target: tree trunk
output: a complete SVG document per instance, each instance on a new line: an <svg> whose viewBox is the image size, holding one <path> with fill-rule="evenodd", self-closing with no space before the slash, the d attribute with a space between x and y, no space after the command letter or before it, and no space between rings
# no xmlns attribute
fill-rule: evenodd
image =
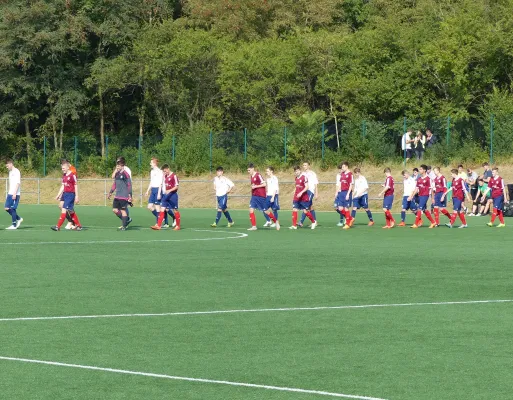
<svg viewBox="0 0 513 400"><path fill-rule="evenodd" d="M104 108L103 95L101 87L98 88L98 93L100 105L100 130L101 150L101 154L102 158L105 158L105 127L104 112Z"/></svg>
<svg viewBox="0 0 513 400"><path fill-rule="evenodd" d="M59 148L61 155L63 151L63 141L64 123L65 122L64 118L61 118L60 135L60 139Z"/></svg>
<svg viewBox="0 0 513 400"><path fill-rule="evenodd" d="M30 129L29 118L28 116L25 116L24 121L25 130L26 138L26 143L27 159L27 163L29 167L32 167L32 157L31 153L32 149L32 141Z"/></svg>
<svg viewBox="0 0 513 400"><path fill-rule="evenodd" d="M336 115L334 112L331 97L329 98L330 110L334 118L335 123L336 137L337 145L337 149L340 149L339 131L338 128L338 120Z"/></svg>
<svg viewBox="0 0 513 400"><path fill-rule="evenodd" d="M56 153L58 150L58 146L57 127L57 118L54 116L52 116L51 119L53 135L54 142L54 146Z"/></svg>
<svg viewBox="0 0 513 400"><path fill-rule="evenodd" d="M145 107L143 104L142 106L138 108L138 112L139 128L139 136L142 138L144 135L144 131L145 113Z"/></svg>

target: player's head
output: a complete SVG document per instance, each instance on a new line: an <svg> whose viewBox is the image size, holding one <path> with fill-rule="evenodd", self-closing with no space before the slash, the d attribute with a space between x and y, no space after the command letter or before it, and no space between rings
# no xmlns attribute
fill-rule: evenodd
<svg viewBox="0 0 513 400"><path fill-rule="evenodd" d="M344 172L348 170L349 168L349 163L346 161L345 161L341 164L341 168Z"/></svg>
<svg viewBox="0 0 513 400"><path fill-rule="evenodd" d="M463 172L464 168L463 165L459 164L461 165L458 165L458 170L459 172Z"/></svg>
<svg viewBox="0 0 513 400"><path fill-rule="evenodd" d="M428 174L432 169L432 166L431 165L427 165L427 170Z"/></svg>
<svg viewBox="0 0 513 400"><path fill-rule="evenodd" d="M67 160L63 159L62 161L61 159L61 169L63 173L67 173L69 171L70 167L70 162Z"/></svg>
<svg viewBox="0 0 513 400"><path fill-rule="evenodd" d="M417 168L413 168L412 173L413 171L413 175L417 175L419 173L419 169Z"/></svg>
<svg viewBox="0 0 513 400"><path fill-rule="evenodd" d="M274 172L275 170L273 166L268 166L266 169L266 173L269 177L270 176L274 175Z"/></svg>
<svg viewBox="0 0 513 400"><path fill-rule="evenodd" d="M485 183L483 178L479 178L478 181L478 186L483 186L484 184Z"/></svg>
<svg viewBox="0 0 513 400"><path fill-rule="evenodd" d="M407 170L403 170L401 173L404 179L408 179L410 176L408 171Z"/></svg>
<svg viewBox="0 0 513 400"><path fill-rule="evenodd" d="M13 168L14 167L13 160L9 158L8 157L5 161L6 167L10 172Z"/></svg>
<svg viewBox="0 0 513 400"><path fill-rule="evenodd" d="M162 170L165 174L169 174L170 170L170 166L168 164L164 164L161 169L162 169Z"/></svg>
<svg viewBox="0 0 513 400"><path fill-rule="evenodd" d="M493 167L495 168L492 168L492 173L493 177L495 177L499 176L498 168L497 167Z"/></svg>
<svg viewBox="0 0 513 400"><path fill-rule="evenodd" d="M453 178L457 178L458 176L458 171L459 173L458 169L451 169L451 175Z"/></svg>
<svg viewBox="0 0 513 400"><path fill-rule="evenodd" d="M482 165L482 167L486 170L490 169L489 168L489 164L488 162L484 162Z"/></svg>
<svg viewBox="0 0 513 400"><path fill-rule="evenodd" d="M437 176L440 175L440 168L438 167L434 167L433 170L434 172Z"/></svg>
<svg viewBox="0 0 513 400"><path fill-rule="evenodd" d="M222 166L218 166L216 169L216 172L217 176L222 176L224 174L224 170Z"/></svg>
<svg viewBox="0 0 513 400"><path fill-rule="evenodd" d="M252 175L255 171L255 167L253 163L249 163L247 168L247 172Z"/></svg>
<svg viewBox="0 0 513 400"><path fill-rule="evenodd" d="M361 172L360 168L356 167L355 169L354 167L353 173L358 176L358 174L359 176Z"/></svg>
<svg viewBox="0 0 513 400"><path fill-rule="evenodd" d="M427 165L423 164L419 167L419 171L421 175L422 173L422 175L426 173L428 169Z"/></svg>
<svg viewBox="0 0 513 400"><path fill-rule="evenodd" d="M304 161L302 165L304 171L308 171L310 168L310 162L308 161Z"/></svg>
<svg viewBox="0 0 513 400"><path fill-rule="evenodd" d="M388 167L384 169L384 173L387 175L391 175L391 169Z"/></svg>
<svg viewBox="0 0 513 400"><path fill-rule="evenodd" d="M150 164L151 168L157 168L159 163L159 160L157 158L153 158L150 160Z"/></svg>
<svg viewBox="0 0 513 400"><path fill-rule="evenodd" d="M299 165L297 165L293 167L295 175L298 177L300 176L302 172L301 173L301 169Z"/></svg>

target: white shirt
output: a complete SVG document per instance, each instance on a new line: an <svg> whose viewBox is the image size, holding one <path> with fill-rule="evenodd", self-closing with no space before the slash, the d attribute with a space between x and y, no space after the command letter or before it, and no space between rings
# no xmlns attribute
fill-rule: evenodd
<svg viewBox="0 0 513 400"><path fill-rule="evenodd" d="M234 185L232 181L224 176L219 177L217 175L214 179L214 185L216 192L216 196L223 196L227 194L229 190L234 187Z"/></svg>
<svg viewBox="0 0 513 400"><path fill-rule="evenodd" d="M318 184L319 183L318 180L316 173L310 170L303 173L307 178L308 182L308 189L310 192L315 193L316 187Z"/></svg>
<svg viewBox="0 0 513 400"><path fill-rule="evenodd" d="M368 183L365 177L361 175L360 174L359 178L355 178L354 181L354 197L358 198L366 194L368 194L368 190L369 188ZM339 178L340 180L340 175Z"/></svg>
<svg viewBox="0 0 513 400"><path fill-rule="evenodd" d="M8 194L12 196L12 195L17 194L15 195L20 195L21 181L21 176L20 172L17 168L13 167L11 171L9 171L9 190ZM16 188L17 185L19 185L17 189L16 191Z"/></svg>
<svg viewBox="0 0 513 400"><path fill-rule="evenodd" d="M266 192L267 196L274 196L275 194L279 194L279 187L278 178L274 175L267 179L266 184L267 182L266 188Z"/></svg>
<svg viewBox="0 0 513 400"><path fill-rule="evenodd" d="M152 188L157 188L161 187L163 180L163 172L160 168L156 167L152 169L150 175L150 184Z"/></svg>
<svg viewBox="0 0 513 400"><path fill-rule="evenodd" d="M406 143L406 141L411 140L410 135L407 131L402 137L402 149L404 152L405 148L407 150L411 149L411 143Z"/></svg>
<svg viewBox="0 0 513 400"><path fill-rule="evenodd" d="M406 179L405 178L403 182L404 188L404 196L408 196L407 197L411 196L411 195L416 188L417 184L416 180L411 176Z"/></svg>

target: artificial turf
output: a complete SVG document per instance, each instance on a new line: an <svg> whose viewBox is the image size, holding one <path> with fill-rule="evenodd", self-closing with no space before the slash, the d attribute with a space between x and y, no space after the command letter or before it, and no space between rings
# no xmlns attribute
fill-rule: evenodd
<svg viewBox="0 0 513 400"><path fill-rule="evenodd" d="M366 227L366 214L359 214L355 227L345 232L336 227L336 213L318 213L319 228L290 231L290 211L281 211L282 230L264 229L249 233L247 211L233 211L236 227L211 229L215 210L182 209L183 230L153 232L148 227L155 222L148 210L132 208L133 223L127 232L115 231L120 221L105 207L78 207L78 213L86 229L80 232L50 231L59 216L56 206L20 206L19 212L25 220L18 231L0 231L0 357L25 358L177 376L297 388L387 399L511 399L513 303L482 303L160 316L18 321L4 319L24 317L181 312L357 305L367 305L513 299L513 277L511 266L513 239L508 219L506 229L487 228L485 218L468 218L469 229L380 229L384 217L378 213L376 227ZM0 360L0 392L3 399L319 399L327 396L207 383L180 381ZM257 214L259 227L265 221Z"/></svg>

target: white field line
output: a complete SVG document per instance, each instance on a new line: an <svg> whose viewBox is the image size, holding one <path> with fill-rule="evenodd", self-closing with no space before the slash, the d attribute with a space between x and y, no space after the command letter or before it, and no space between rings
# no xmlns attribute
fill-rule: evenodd
<svg viewBox="0 0 513 400"><path fill-rule="evenodd" d="M156 243L163 242L161 243L175 242L198 241L225 240L246 238L248 234L237 232L206 230L192 230L198 232L221 233L227 233L236 235L238 236L220 237L194 238L176 239L165 239L143 240L108 240L102 241L98 240L92 241L52 241L30 242L0 242L0 245L44 245L59 244L74 245L87 244L85 245L94 244L101 244L124 243Z"/></svg>
<svg viewBox="0 0 513 400"><path fill-rule="evenodd" d="M65 363L39 360L0 356L0 360L55 366L97 371L139 376L172 380L222 385L260 389L287 392L292 392L306 394L310 394L329 397L368 400L385 400L379 398L322 391L284 387L228 381L207 379L176 376L135 371L100 367Z"/></svg>
<svg viewBox="0 0 513 400"><path fill-rule="evenodd" d="M64 316L28 317L0 318L0 322L29 321L61 320L82 319L119 318L155 317L178 316L212 315L221 314L257 313L274 312L312 311L329 310L365 309L376 308L407 307L433 306L454 305L487 304L496 303L513 303L513 299L505 299L503 300L485 300L463 301L430 302L416 303L403 303L356 305L332 306L305 307L283 308L244 309L221 310L205 311L178 312L160 313L143 313L121 314L80 315Z"/></svg>

